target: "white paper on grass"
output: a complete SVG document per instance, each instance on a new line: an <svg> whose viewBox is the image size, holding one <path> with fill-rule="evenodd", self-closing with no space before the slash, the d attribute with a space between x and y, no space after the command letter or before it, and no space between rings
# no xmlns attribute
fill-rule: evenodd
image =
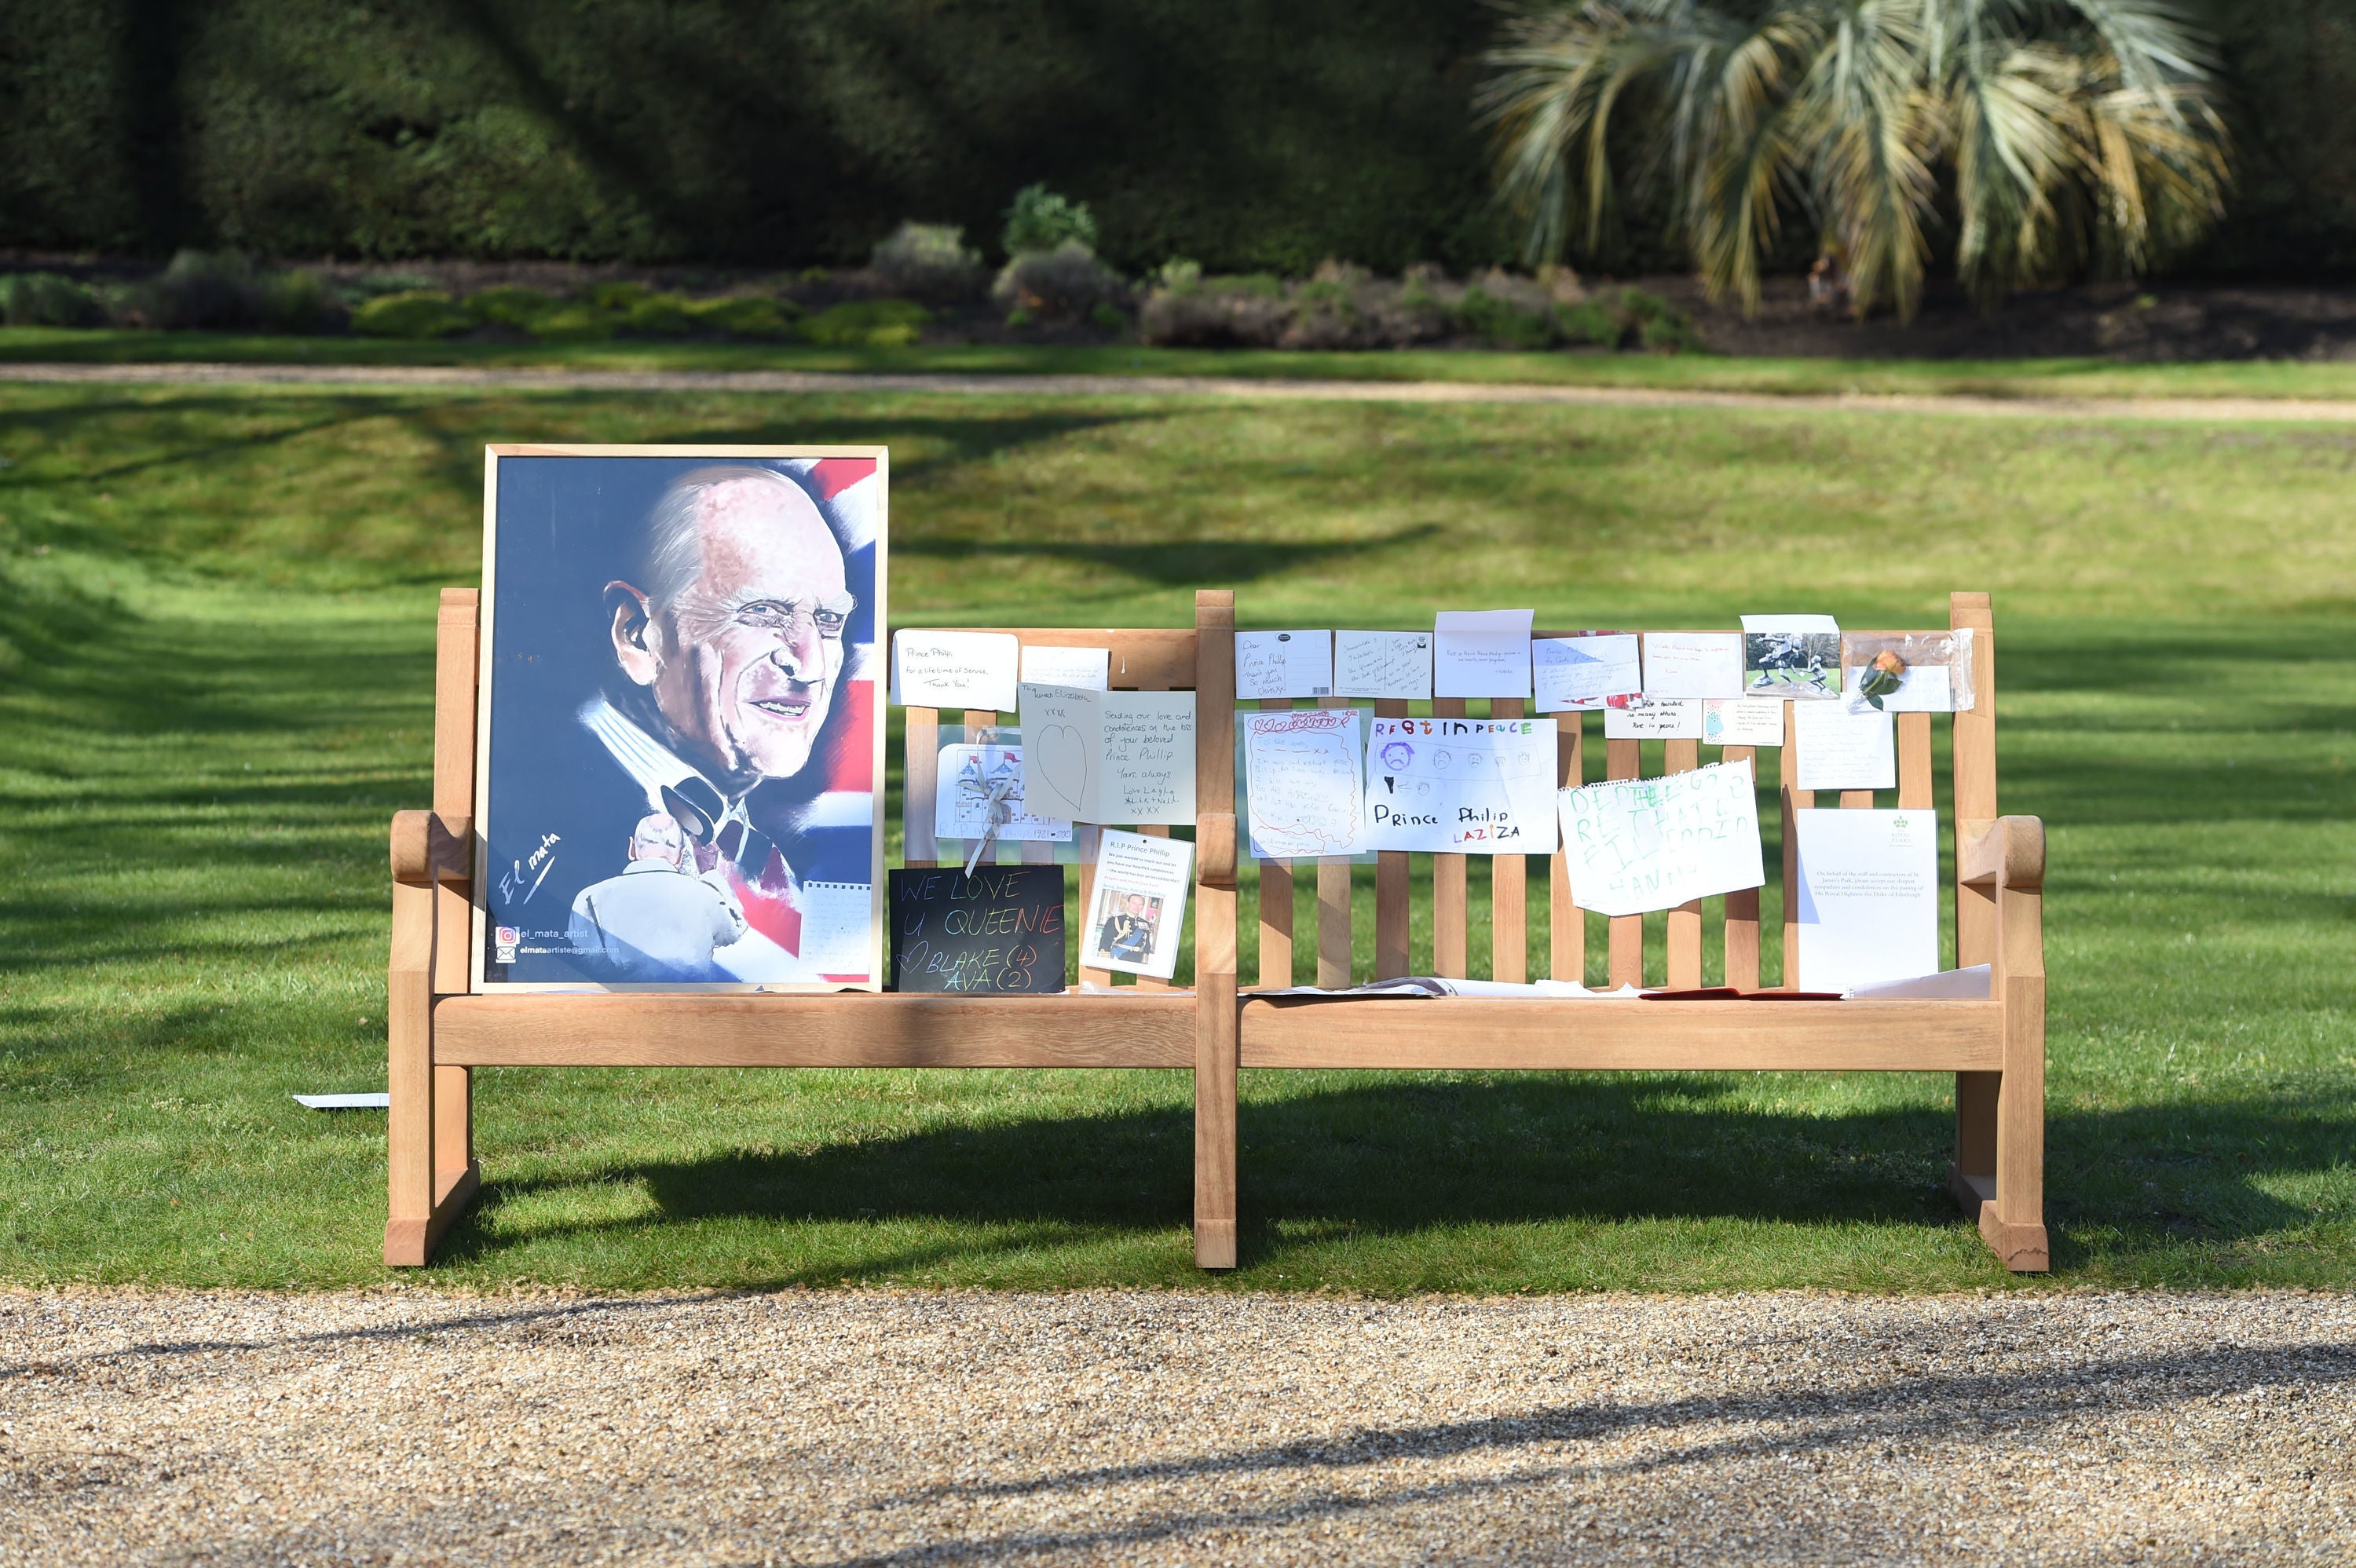
<svg viewBox="0 0 2356 1568"><path fill-rule="evenodd" d="M1249 805L1249 852L1258 859L1301 859L1355 855L1366 845L1359 724L1369 716L1361 709L1319 709L1237 713L1237 720L1242 727Z"/></svg>
<svg viewBox="0 0 2356 1568"><path fill-rule="evenodd" d="M1639 638L1636 634L1589 633L1569 636L1533 640L1533 683L1539 713L1605 709L1609 699L1630 697L1642 691Z"/></svg>
<svg viewBox="0 0 2356 1568"><path fill-rule="evenodd" d="M1948 712L1954 709L1949 669L1942 665L1910 666L1898 690L1881 698L1879 709L1859 689L1860 682L1870 671L1860 666L1847 670L1848 685L1843 696L1843 707L1851 713L1893 712Z"/></svg>
<svg viewBox="0 0 2356 1568"><path fill-rule="evenodd" d="M1744 655L1744 690L1751 693L1768 693L1796 699L1832 699L1840 695L1841 635L1835 617L1820 614L1742 615Z"/></svg>
<svg viewBox="0 0 2356 1568"><path fill-rule="evenodd" d="M1708 895L1760 886L1763 879L1753 774L1749 762L1719 764L1650 779L1612 781L1560 791L1558 798L1566 865L1573 902L1580 908L1617 917L1671 908Z"/></svg>
<svg viewBox="0 0 2356 1568"><path fill-rule="evenodd" d="M1801 702L1793 704L1794 737L1798 748L1796 788L1803 790L1855 790L1893 788L1896 784L1894 721L1890 714L1868 709L1853 714L1845 703Z"/></svg>
<svg viewBox="0 0 2356 1568"><path fill-rule="evenodd" d="M1368 727L1366 759L1367 831L1365 848L1375 850L1517 855L1551 854L1557 842L1552 796L1556 786L1557 721L1553 720L1376 719Z"/></svg>
<svg viewBox="0 0 2356 1568"><path fill-rule="evenodd" d="M1278 632L1244 632L1236 634L1236 696L1240 701L1326 697L1333 694L1333 635L1325 630Z"/></svg>
<svg viewBox="0 0 2356 1568"><path fill-rule="evenodd" d="M1742 694L1743 636L1739 633L1647 633L1643 635L1643 694L1649 698L1680 699L1740 698Z"/></svg>
<svg viewBox="0 0 2356 1568"><path fill-rule="evenodd" d="M1021 758L1026 808L1040 816L1098 824L1192 824L1195 814L1195 696L1194 692L1097 691L1025 682L1019 688L1019 714L1023 730Z"/></svg>
<svg viewBox="0 0 2356 1568"><path fill-rule="evenodd" d="M1922 977L1938 970L1937 817L1932 810L1810 809L1793 813L1797 869L1796 912L1799 985L1810 990L1844 990L1878 982Z"/></svg>
<svg viewBox="0 0 2356 1568"><path fill-rule="evenodd" d="M1022 748L1018 745L954 743L939 749L934 834L939 838L975 840L989 835L991 816L991 795L1003 784L1005 791L999 803L1004 808L994 836L1001 841L1069 841L1073 836L1072 821L1029 815L1023 784Z"/></svg>
<svg viewBox="0 0 2356 1568"><path fill-rule="evenodd" d="M1705 703L1699 699L1652 699L1634 696L1622 706L1605 709L1605 735L1607 740L1655 739L1701 740L1705 731Z"/></svg>
<svg viewBox="0 0 2356 1568"><path fill-rule="evenodd" d="M314 1110L390 1109L390 1093L330 1093L294 1094L293 1098L306 1108Z"/></svg>
<svg viewBox="0 0 2356 1568"><path fill-rule="evenodd" d="M1532 692L1531 633L1536 613L1530 609L1500 611L1437 613L1434 634L1433 695L1437 698L1529 698Z"/></svg>
<svg viewBox="0 0 2356 1568"><path fill-rule="evenodd" d="M1165 979L1173 977L1180 943L1194 848L1192 841L1108 830L1101 835L1094 888L1094 901L1084 927L1083 966L1116 970Z"/></svg>
<svg viewBox="0 0 2356 1568"><path fill-rule="evenodd" d="M1334 695L1346 698L1421 700L1432 697L1432 633L1343 630L1333 633L1335 669Z"/></svg>
<svg viewBox="0 0 2356 1568"><path fill-rule="evenodd" d="M893 639L892 700L898 704L940 709L1011 711L1016 707L1020 642L1012 634L953 631L901 630Z"/></svg>
<svg viewBox="0 0 2356 1568"><path fill-rule="evenodd" d="M1784 701L1780 698L1763 697L1707 701L1704 706L1702 740L1709 743L1726 746L1782 746L1784 740Z"/></svg>
<svg viewBox="0 0 2356 1568"><path fill-rule="evenodd" d="M1025 646L1021 650L1020 682L1103 691L1109 689L1109 649L1047 646Z"/></svg>

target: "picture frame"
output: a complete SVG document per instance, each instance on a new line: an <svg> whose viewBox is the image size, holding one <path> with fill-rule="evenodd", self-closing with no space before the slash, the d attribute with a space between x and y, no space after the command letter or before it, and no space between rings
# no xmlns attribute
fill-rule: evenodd
<svg viewBox="0 0 2356 1568"><path fill-rule="evenodd" d="M474 800L477 850L470 987L477 991L877 991L884 983L884 766L889 459L884 445L674 445L531 443L485 448L483 591Z"/></svg>

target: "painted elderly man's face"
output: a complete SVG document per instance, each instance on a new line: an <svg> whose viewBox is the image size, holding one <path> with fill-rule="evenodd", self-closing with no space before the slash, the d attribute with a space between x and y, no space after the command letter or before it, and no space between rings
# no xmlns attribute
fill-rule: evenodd
<svg viewBox="0 0 2356 1568"><path fill-rule="evenodd" d="M675 737L701 763L727 780L791 776L805 765L825 719L843 659L842 632L855 602L847 591L843 556L815 505L796 487L746 479L716 485L704 493L699 526L702 569L694 583L653 616L644 639L645 657L635 663L616 633L625 669L648 686Z"/></svg>
<svg viewBox="0 0 2356 1568"><path fill-rule="evenodd" d="M642 819L634 832L629 853L630 859L655 859L677 868L682 865L684 857L685 840L675 819L667 814L653 814Z"/></svg>

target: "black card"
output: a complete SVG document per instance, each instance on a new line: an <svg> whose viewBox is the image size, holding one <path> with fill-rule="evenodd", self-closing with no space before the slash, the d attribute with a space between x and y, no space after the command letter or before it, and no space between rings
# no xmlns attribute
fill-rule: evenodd
<svg viewBox="0 0 2356 1568"><path fill-rule="evenodd" d="M900 992L954 992L967 994L1062 992L1066 965L1065 870L1058 865L984 865L969 877L956 868L894 869L888 872L891 987Z"/></svg>

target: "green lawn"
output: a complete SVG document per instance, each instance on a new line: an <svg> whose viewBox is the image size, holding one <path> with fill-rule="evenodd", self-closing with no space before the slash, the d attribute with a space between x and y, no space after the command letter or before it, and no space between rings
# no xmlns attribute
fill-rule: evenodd
<svg viewBox="0 0 2356 1568"><path fill-rule="evenodd" d="M631 341L573 343L453 341L414 342L350 336L280 336L198 332L0 328L0 362L146 363L204 362L623 369L1052 374L1524 383L1792 395L1856 394L1974 395L2004 398L2178 398L2356 399L2356 364L2263 360L2134 366L2097 357L1933 361L1553 352L1491 352L1435 349L1364 352L1152 348L1135 345L1067 346L940 345L889 348L841 348L745 343Z"/></svg>
<svg viewBox="0 0 2356 1568"><path fill-rule="evenodd" d="M484 440L888 440L894 448L895 621L1180 623L1197 584L1237 586L1247 624L1412 624L1439 605L1530 604L1555 624L1725 623L1746 607L1828 609L1854 625L1938 623L1950 587L1993 589L2002 636L2004 805L2050 823L2051 1203L2057 1284L2356 1284L2356 866L2355 432L2287 425L1953 421L1908 415L900 397L648 397L0 387L0 1280L321 1285L381 1278L382 1117L301 1112L290 1092L381 1087L385 819L426 797L434 591L474 575ZM1951 1085L1933 1077L1249 1074L1243 1084L1244 1263L1230 1286L1398 1291L1804 1285L1920 1290L2008 1283L1939 1193ZM470 1285L1201 1284L1188 1260L1189 1083L1181 1073L634 1073L486 1072L477 1122L488 1187L434 1276Z"/></svg>

